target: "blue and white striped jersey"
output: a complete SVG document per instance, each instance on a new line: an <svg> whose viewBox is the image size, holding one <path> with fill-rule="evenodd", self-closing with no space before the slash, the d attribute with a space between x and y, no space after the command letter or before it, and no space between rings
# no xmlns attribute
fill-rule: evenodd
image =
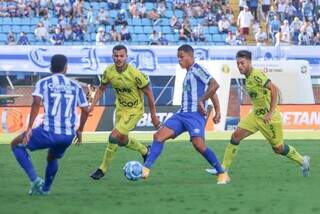
<svg viewBox="0 0 320 214"><path fill-rule="evenodd" d="M77 106L83 107L88 106L88 103L84 92L80 85L75 81L68 78L62 74L54 74L50 76L39 80L36 84L35 89L32 95L42 98L44 109L44 119L43 124L44 130L58 134L70 135L75 133L75 127L78 122L77 111Z"/></svg>
<svg viewBox="0 0 320 214"><path fill-rule="evenodd" d="M187 72L183 83L182 102L180 112L197 112L197 104L200 97L204 95L207 89L209 83L212 78L213 78L206 69L201 66L197 63L194 63L191 67Z"/></svg>

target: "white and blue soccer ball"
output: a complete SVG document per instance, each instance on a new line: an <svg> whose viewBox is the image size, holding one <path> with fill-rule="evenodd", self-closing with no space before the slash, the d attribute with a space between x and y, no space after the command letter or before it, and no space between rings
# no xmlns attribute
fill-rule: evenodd
<svg viewBox="0 0 320 214"><path fill-rule="evenodd" d="M142 177L143 168L142 164L137 161L130 161L126 163L123 169L124 174L127 179L133 181L135 181Z"/></svg>

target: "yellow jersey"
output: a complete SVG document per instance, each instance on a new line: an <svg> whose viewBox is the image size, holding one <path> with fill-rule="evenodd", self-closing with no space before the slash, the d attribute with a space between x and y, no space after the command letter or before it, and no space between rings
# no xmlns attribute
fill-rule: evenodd
<svg viewBox="0 0 320 214"><path fill-rule="evenodd" d="M148 76L137 69L131 65L128 64L126 69L120 73L116 69L115 65L113 64L105 69L102 76L101 83L106 84L110 83L115 92L116 100L116 110L131 110L140 111L142 114L144 111L144 95L142 90L149 85L149 80Z"/></svg>

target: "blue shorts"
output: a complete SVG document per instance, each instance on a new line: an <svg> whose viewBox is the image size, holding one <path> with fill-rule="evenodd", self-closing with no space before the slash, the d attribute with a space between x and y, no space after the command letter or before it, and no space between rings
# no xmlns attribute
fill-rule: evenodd
<svg viewBox="0 0 320 214"><path fill-rule="evenodd" d="M186 131L188 131L190 136L190 138L196 137L200 137L204 138L206 120L204 116L203 116L198 112L188 112L182 113L178 112L180 113L176 113L166 121L165 120L164 126L168 128L173 130L175 133L175 137Z"/></svg>
<svg viewBox="0 0 320 214"><path fill-rule="evenodd" d="M73 140L74 136L75 135L65 135L52 133L44 130L42 126L33 129L31 137L27 144L27 148L31 151L33 151L43 149L49 149L49 152L56 158L62 158L66 149L69 147Z"/></svg>

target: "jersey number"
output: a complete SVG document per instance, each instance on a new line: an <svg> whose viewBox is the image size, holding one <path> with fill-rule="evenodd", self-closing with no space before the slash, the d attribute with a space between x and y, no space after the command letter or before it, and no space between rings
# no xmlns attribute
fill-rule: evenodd
<svg viewBox="0 0 320 214"><path fill-rule="evenodd" d="M51 115L54 116L57 114L58 110L61 106L61 96L63 96L59 93L51 93L50 95L54 100L54 102L52 110ZM74 99L74 95L70 94L65 94L64 97L66 100L66 105L64 117L70 117L72 103Z"/></svg>

